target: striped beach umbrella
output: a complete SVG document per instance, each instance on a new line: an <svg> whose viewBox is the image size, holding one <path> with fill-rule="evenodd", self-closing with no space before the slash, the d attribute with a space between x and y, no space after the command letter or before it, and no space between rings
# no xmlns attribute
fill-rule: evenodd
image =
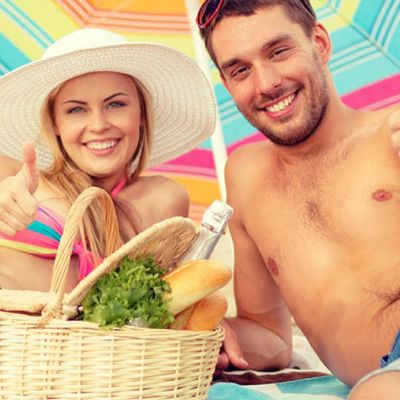
<svg viewBox="0 0 400 400"><path fill-rule="evenodd" d="M222 85L217 70L206 55L193 23L194 14L202 0L0 0L0 75L40 57L45 47L61 36L83 26L102 27L118 32L130 40L160 42L177 48L198 61L213 83L218 104L220 123L215 134L196 149L172 161L152 169L149 173L163 173L182 183L188 188L191 198L191 217L198 220L204 210L213 200L224 196L223 179L222 174L225 154L246 143L265 139L240 114L230 96ZM338 91L347 105L359 109L377 109L400 101L400 0L311 0L318 18L330 31L333 42L333 53L330 66Z"/></svg>

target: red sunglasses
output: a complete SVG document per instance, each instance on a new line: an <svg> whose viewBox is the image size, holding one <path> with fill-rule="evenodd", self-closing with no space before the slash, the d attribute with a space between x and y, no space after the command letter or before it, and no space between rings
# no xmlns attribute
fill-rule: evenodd
<svg viewBox="0 0 400 400"><path fill-rule="evenodd" d="M219 12L224 5L228 0L205 0L201 7L200 7L199 11L197 15L196 22L199 28L202 29L206 28L217 16ZM308 0L299 0L305 9L315 18L315 13L313 9Z"/></svg>

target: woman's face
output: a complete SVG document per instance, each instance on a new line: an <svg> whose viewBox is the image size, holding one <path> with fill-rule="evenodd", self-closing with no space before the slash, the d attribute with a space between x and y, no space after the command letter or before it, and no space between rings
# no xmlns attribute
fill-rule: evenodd
<svg viewBox="0 0 400 400"><path fill-rule="evenodd" d="M54 115L57 133L65 150L73 162L82 170L89 175L101 179L111 178L112 181L121 179L138 145L141 120L141 110L138 91L131 78L123 74L111 72L96 72L83 75L69 80L61 88L54 99Z"/></svg>

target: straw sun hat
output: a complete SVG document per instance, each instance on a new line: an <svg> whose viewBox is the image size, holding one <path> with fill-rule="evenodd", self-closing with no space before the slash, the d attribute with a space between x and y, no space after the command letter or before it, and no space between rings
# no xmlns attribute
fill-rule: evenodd
<svg viewBox="0 0 400 400"><path fill-rule="evenodd" d="M147 90L152 100L154 112L153 148L149 157L148 167L173 159L195 147L212 134L215 124L216 107L212 89L205 75L193 60L177 50L160 44L129 42L123 37L115 33L100 29L84 28L62 37L48 48L40 60L32 62L13 71L0 78L0 154L21 160L22 154L22 143L26 141L36 141L36 151L39 168L50 165L52 157L46 144L37 140L40 132L40 111L46 96L57 86L64 81L83 74L96 71L110 71L128 74L140 81Z"/></svg>

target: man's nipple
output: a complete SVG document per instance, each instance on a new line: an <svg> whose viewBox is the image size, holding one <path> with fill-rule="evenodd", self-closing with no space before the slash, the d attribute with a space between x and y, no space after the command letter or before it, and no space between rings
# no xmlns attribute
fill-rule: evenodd
<svg viewBox="0 0 400 400"><path fill-rule="evenodd" d="M279 269L277 263L272 258L268 258L267 261L267 265L272 275L277 276L279 275Z"/></svg>
<svg viewBox="0 0 400 400"><path fill-rule="evenodd" d="M381 202L382 201L386 201L392 198L393 196L393 194L391 192L384 189L379 189L375 191L374 191L372 195L372 198L377 201Z"/></svg>

